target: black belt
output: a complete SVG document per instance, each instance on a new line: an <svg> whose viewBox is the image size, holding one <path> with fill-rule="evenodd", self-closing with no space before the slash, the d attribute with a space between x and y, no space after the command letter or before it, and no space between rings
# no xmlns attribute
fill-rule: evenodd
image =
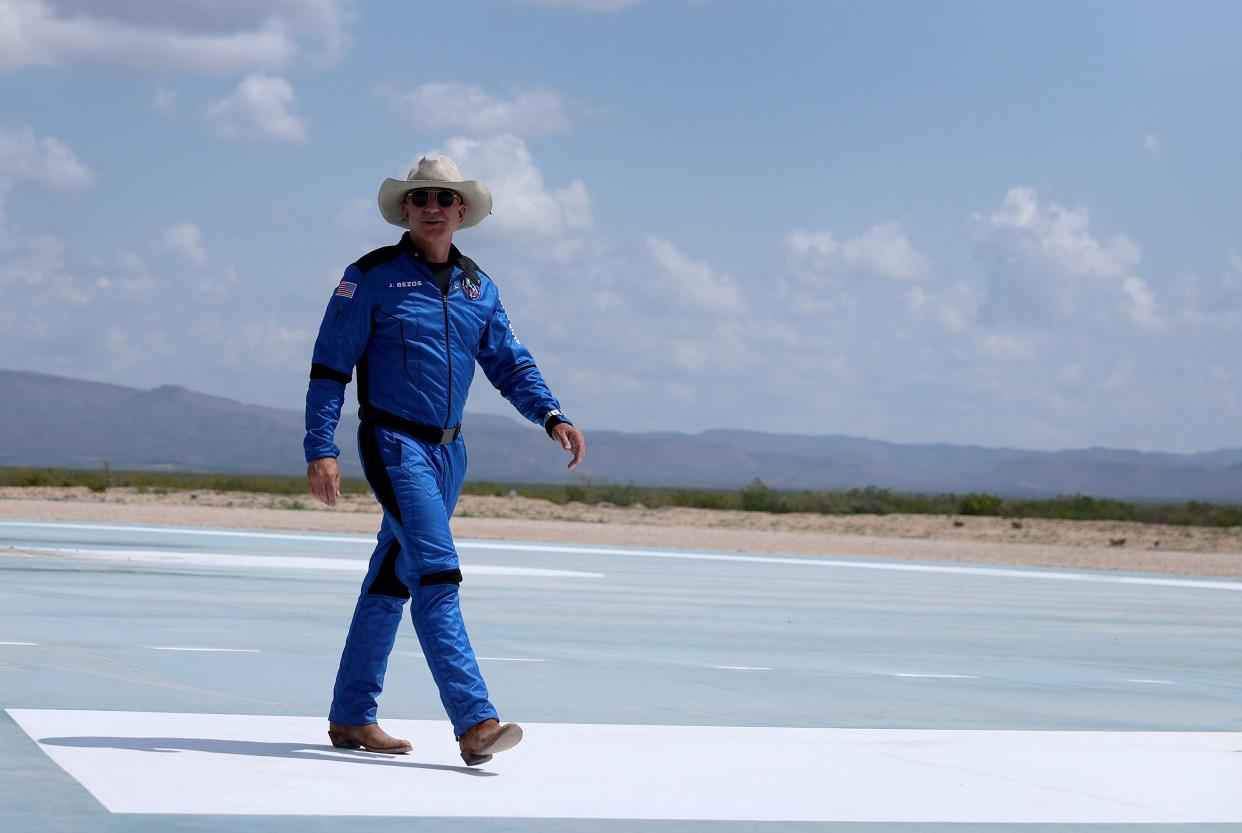
<svg viewBox="0 0 1242 833"><path fill-rule="evenodd" d="M359 411L359 418L361 422L380 426L394 430L427 443L442 445L455 441L460 434L460 426L444 428L420 424L374 408L362 407Z"/></svg>

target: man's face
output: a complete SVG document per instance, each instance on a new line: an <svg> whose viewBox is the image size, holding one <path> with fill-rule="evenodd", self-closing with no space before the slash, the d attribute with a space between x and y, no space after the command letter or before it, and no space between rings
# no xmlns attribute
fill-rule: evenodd
<svg viewBox="0 0 1242 833"><path fill-rule="evenodd" d="M444 189L429 189L419 189L407 195L402 205L402 210L410 231L411 240L424 250L434 250L451 241L453 235L464 219L468 207L455 192ZM439 193L452 195L457 198L447 207L440 205ZM414 204L422 199L415 195L422 191L427 194L426 203L421 206Z"/></svg>

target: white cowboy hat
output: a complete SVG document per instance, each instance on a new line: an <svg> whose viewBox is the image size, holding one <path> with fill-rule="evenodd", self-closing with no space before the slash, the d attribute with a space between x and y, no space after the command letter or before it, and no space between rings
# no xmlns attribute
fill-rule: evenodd
<svg viewBox="0 0 1242 833"><path fill-rule="evenodd" d="M422 157L404 180L388 178L382 183L378 196L378 203L381 214L389 223L407 229L409 224L403 219L400 205L409 191L420 188L448 189L457 192L468 206L468 210L459 228L468 228L480 223L492 210L492 196L486 185L476 180L462 181L458 166L447 156L435 158Z"/></svg>

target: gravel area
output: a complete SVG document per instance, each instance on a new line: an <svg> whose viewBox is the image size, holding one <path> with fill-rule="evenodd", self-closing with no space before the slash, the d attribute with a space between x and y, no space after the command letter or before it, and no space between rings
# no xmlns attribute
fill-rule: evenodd
<svg viewBox="0 0 1242 833"><path fill-rule="evenodd" d="M1133 571L1202 576L1242 577L1242 528L1181 527L1117 522L1014 519L968 516L774 514L716 510L552 503L518 496L492 497L463 495L453 519L454 533L461 538L493 539L834 556ZM84 488L40 488L0 487L0 518L374 533L379 523L379 510L371 496L347 496L334 510L318 505L311 498L228 492L142 492L124 487L96 493Z"/></svg>

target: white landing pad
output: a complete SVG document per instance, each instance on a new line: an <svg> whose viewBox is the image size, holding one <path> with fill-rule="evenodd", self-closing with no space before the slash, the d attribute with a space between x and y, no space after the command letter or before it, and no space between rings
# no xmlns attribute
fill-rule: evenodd
<svg viewBox="0 0 1242 833"><path fill-rule="evenodd" d="M524 743L477 770L463 767L446 721L388 720L384 727L414 742L413 754L392 757L331 749L324 718L94 711L9 709L8 713L41 748L111 812L132 813L822 821L1065 823L1242 822L1242 732L977 731L558 724L527 724Z"/></svg>

